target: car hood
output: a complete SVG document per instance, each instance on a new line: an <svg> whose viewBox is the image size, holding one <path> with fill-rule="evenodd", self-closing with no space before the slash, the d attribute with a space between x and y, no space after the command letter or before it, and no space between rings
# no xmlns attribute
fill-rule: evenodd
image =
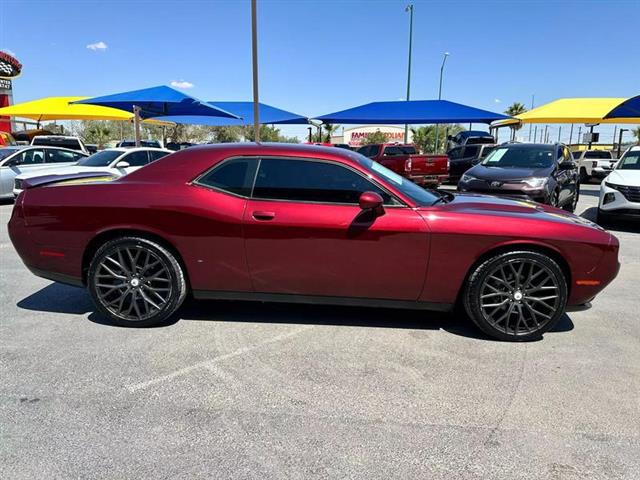
<svg viewBox="0 0 640 480"><path fill-rule="evenodd" d="M537 203L532 201L477 194L464 194L456 193L447 204L437 204L440 211L455 213L479 214L515 217L519 217L524 219L550 221L584 226L603 230L600 226L584 218L554 207ZM419 210L430 210L434 207L424 207Z"/></svg>
<svg viewBox="0 0 640 480"><path fill-rule="evenodd" d="M615 170L609 174L605 181L612 184L630 186L640 186L640 170Z"/></svg>
<svg viewBox="0 0 640 480"><path fill-rule="evenodd" d="M74 165L56 168L49 168L44 171L36 171L18 175L16 178L21 179L25 179L45 175L64 175L80 173L95 172L103 172L118 175L123 173L119 169L108 167L97 167Z"/></svg>
<svg viewBox="0 0 640 480"><path fill-rule="evenodd" d="M550 170L549 168L514 168L488 167L481 165L477 165L465 173L474 177L485 180L500 180L505 181L520 180L535 177L548 177Z"/></svg>

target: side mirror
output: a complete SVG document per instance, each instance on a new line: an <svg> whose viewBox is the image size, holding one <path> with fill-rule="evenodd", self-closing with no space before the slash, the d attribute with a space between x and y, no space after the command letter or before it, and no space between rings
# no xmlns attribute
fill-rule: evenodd
<svg viewBox="0 0 640 480"><path fill-rule="evenodd" d="M121 161L116 164L116 168L126 168L130 167L130 164L128 162L124 161Z"/></svg>
<svg viewBox="0 0 640 480"><path fill-rule="evenodd" d="M359 199L359 205L362 210L367 211L372 211L380 215L383 211L383 198L377 193L368 191L362 193Z"/></svg>

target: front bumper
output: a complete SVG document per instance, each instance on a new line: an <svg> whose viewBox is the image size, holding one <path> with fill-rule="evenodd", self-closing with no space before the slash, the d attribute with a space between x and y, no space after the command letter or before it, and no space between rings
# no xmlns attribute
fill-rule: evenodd
<svg viewBox="0 0 640 480"><path fill-rule="evenodd" d="M605 181L601 185L599 199L599 210L607 214L640 218L640 202L632 201L629 199L620 191L607 185ZM634 194L633 198L636 198Z"/></svg>

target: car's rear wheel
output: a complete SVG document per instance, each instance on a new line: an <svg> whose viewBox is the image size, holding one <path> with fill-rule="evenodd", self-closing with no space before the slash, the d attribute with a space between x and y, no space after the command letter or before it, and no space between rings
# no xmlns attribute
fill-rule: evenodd
<svg viewBox="0 0 640 480"><path fill-rule="evenodd" d="M132 236L111 240L98 249L90 264L87 280L89 290L99 311L118 325L145 327L161 323L170 317L180 306L186 297L187 287L183 269L173 253L159 244L144 238Z"/></svg>
<svg viewBox="0 0 640 480"><path fill-rule="evenodd" d="M559 192L556 190L552 192L549 202L551 202L549 204L554 207L559 207Z"/></svg>
<svg viewBox="0 0 640 480"><path fill-rule="evenodd" d="M498 339L508 341L526 341L540 338L542 334L552 328L563 315L567 300L567 284L563 272L554 260L540 253L531 251L514 251L495 255L477 266L471 274L465 288L463 300L467 313L476 325L487 334Z"/></svg>
<svg viewBox="0 0 640 480"><path fill-rule="evenodd" d="M565 210L573 213L576 209L578 204L580 193L580 183L576 184L576 185L573 197L571 203L568 203L563 207Z"/></svg>

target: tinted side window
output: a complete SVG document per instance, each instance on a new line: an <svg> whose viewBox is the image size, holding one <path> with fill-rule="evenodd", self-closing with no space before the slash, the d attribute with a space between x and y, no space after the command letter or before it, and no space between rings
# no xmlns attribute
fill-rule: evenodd
<svg viewBox="0 0 640 480"><path fill-rule="evenodd" d="M449 151L448 156L450 160L453 160L458 159L462 157L462 148L461 148L457 147L459 148L454 148Z"/></svg>
<svg viewBox="0 0 640 480"><path fill-rule="evenodd" d="M370 146L363 146L356 151L364 156L369 157L370 155L370 150L371 150Z"/></svg>
<svg viewBox="0 0 640 480"><path fill-rule="evenodd" d="M46 163L53 163L74 162L78 161L81 157L81 156L73 152L60 150L47 149L46 152L47 154L46 159Z"/></svg>
<svg viewBox="0 0 640 480"><path fill-rule="evenodd" d="M357 173L339 165L324 162L289 159L263 159L260 164L253 193L253 198L330 203L357 204L362 193L366 191L372 191L380 194L387 205L395 203L390 195Z"/></svg>
<svg viewBox="0 0 640 480"><path fill-rule="evenodd" d="M149 154L151 158L151 162L152 162L161 158L169 154L167 152L151 151L150 150Z"/></svg>
<svg viewBox="0 0 640 480"><path fill-rule="evenodd" d="M137 151L129 154L122 158L121 157L121 161L127 162L132 167L136 167L143 166L149 163L148 151Z"/></svg>
<svg viewBox="0 0 640 480"><path fill-rule="evenodd" d="M257 167L257 160L239 158L224 162L200 178L195 183L211 187L242 196L250 196L256 167Z"/></svg>
<svg viewBox="0 0 640 480"><path fill-rule="evenodd" d="M384 155L387 156L392 156L403 155L403 153L402 149L398 146L389 146L384 149Z"/></svg>
<svg viewBox="0 0 640 480"><path fill-rule="evenodd" d="M32 149L28 150L22 154L22 158L20 164L27 165L41 164L45 162L44 150L40 149Z"/></svg>
<svg viewBox="0 0 640 480"><path fill-rule="evenodd" d="M368 156L370 157L374 157L378 155L380 151L380 146L378 145L370 145L370 148Z"/></svg>

